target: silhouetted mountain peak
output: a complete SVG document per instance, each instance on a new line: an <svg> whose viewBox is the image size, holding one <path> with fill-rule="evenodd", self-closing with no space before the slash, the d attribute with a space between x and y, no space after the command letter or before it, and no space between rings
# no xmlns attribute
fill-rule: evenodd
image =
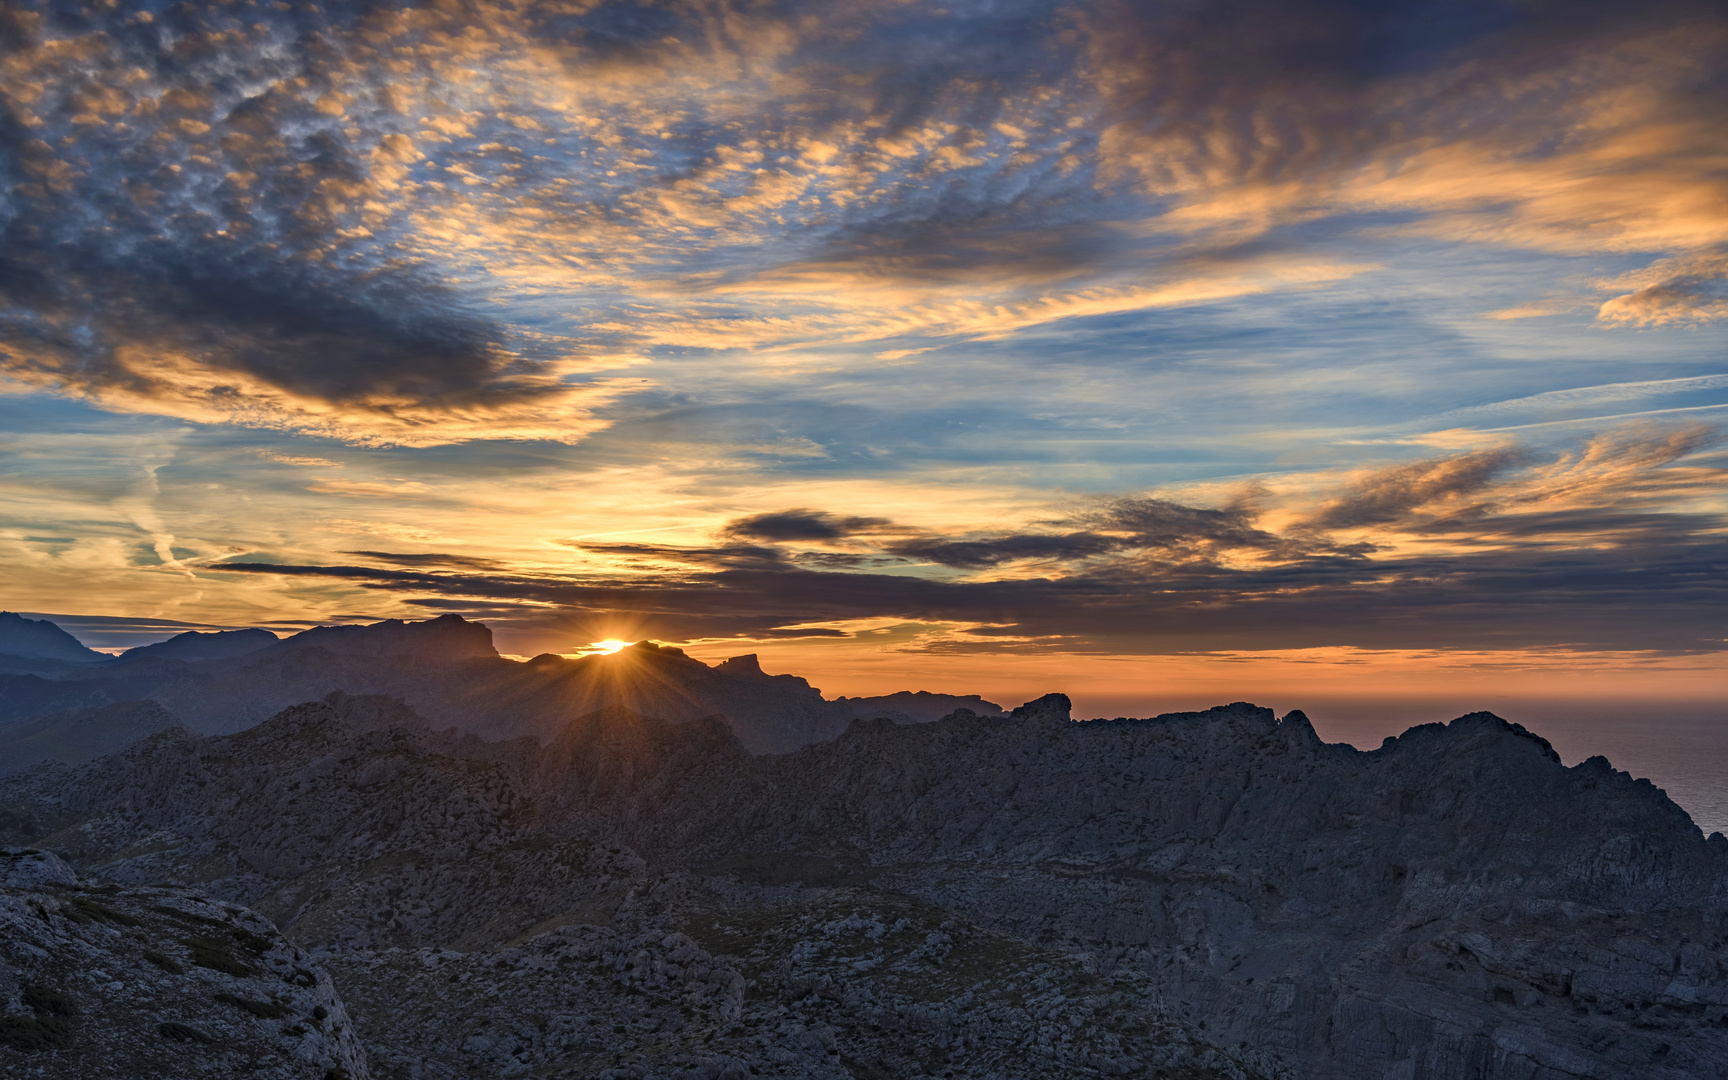
<svg viewBox="0 0 1728 1080"><path fill-rule="evenodd" d="M111 659L107 655L87 648L74 637L49 620L31 620L12 612L0 612L0 655L59 660L75 662L96 662Z"/></svg>
<svg viewBox="0 0 1728 1080"><path fill-rule="evenodd" d="M834 703L849 709L852 715L861 718L887 718L903 723L922 723L934 721L961 711L978 716L998 716L1006 713L1003 707L978 695L952 695L921 691L902 691L885 695L853 698L842 696Z"/></svg>
<svg viewBox="0 0 1728 1080"><path fill-rule="evenodd" d="M1059 693L1051 693L1016 707L1010 715L1014 719L1023 720L1051 719L1065 721L1071 720L1071 701L1067 695Z"/></svg>
<svg viewBox="0 0 1728 1080"><path fill-rule="evenodd" d="M315 627L294 635L281 642L276 648L283 651L318 646L336 655L374 657L410 654L423 659L462 659L475 657L498 658L490 629L481 623L470 622L455 614L446 614L421 623L392 619L366 625L344 625Z"/></svg>
<svg viewBox="0 0 1728 1080"><path fill-rule="evenodd" d="M209 632L188 631L163 641L126 650L121 656L122 660L132 661L144 659L210 660L229 659L249 654L278 643L278 636L264 629L249 628L243 629Z"/></svg>
<svg viewBox="0 0 1728 1080"><path fill-rule="evenodd" d="M735 675L748 676L765 676L757 654L752 653L729 658L715 666L715 670Z"/></svg>

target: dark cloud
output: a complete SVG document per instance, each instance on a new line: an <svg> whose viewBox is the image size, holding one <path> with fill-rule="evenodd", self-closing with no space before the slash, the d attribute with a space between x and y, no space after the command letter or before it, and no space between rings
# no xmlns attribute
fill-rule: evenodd
<svg viewBox="0 0 1728 1080"><path fill-rule="evenodd" d="M757 545L737 544L701 548L633 543L609 544L584 544L571 545L588 552L618 557L625 560L678 563L711 568L740 567L776 567L786 564L786 555L781 549Z"/></svg>
<svg viewBox="0 0 1728 1080"><path fill-rule="evenodd" d="M891 544L886 549L889 553L907 558L962 569L979 569L1021 559L1073 561L1118 550L1132 542L1123 538L1080 532L1064 534L1021 534L978 540L915 539Z"/></svg>
<svg viewBox="0 0 1728 1080"><path fill-rule="evenodd" d="M1106 500L1095 509L1072 515L1066 523L1087 526L1079 531L1007 534L982 538L918 537L883 544L883 550L892 555L962 569L980 569L1020 560L1078 561L1116 554L1141 553L1165 560L1212 560L1228 552L1288 555L1363 555L1373 547L1364 543L1341 545L1311 534L1279 535L1257 528L1255 510L1246 504L1219 508L1195 507L1153 497L1123 497Z"/></svg>
<svg viewBox="0 0 1728 1080"><path fill-rule="evenodd" d="M862 517L841 517L822 511L803 509L789 510L760 514L735 520L725 525L724 532L730 535L772 541L813 541L836 540L888 524L885 519Z"/></svg>
<svg viewBox="0 0 1728 1080"><path fill-rule="evenodd" d="M502 565L495 560L441 553L396 553L372 551L343 551L339 554L358 556L398 566L418 567L422 566L463 568L481 570L497 569Z"/></svg>
<svg viewBox="0 0 1728 1080"><path fill-rule="evenodd" d="M1700 0L1662 0L1632 7L1612 0L1462 0L1358 2L1354 0L1108 0L1076 9L1092 50L1091 62L1106 84L1110 116L1126 125L1166 137L1202 140L1210 133L1217 151L1247 150L1235 135L1254 135L1259 151L1239 162L1263 180L1289 171L1305 175L1352 163L1349 158L1393 137L1400 116L1385 112L1380 94L1395 80L1461 65L1423 104L1429 120L1455 126L1448 136L1501 121L1493 112L1473 118L1458 106L1489 103L1477 95L1537 69L1557 67L1574 51L1699 20L1720 29L1721 8Z"/></svg>
<svg viewBox="0 0 1728 1080"><path fill-rule="evenodd" d="M501 409L561 390L531 378L550 353L536 340L488 316L436 271L377 243L391 196L379 186L370 140L318 106L338 50L333 38L367 13L364 5L314 17L299 8L237 16L217 8L180 5L151 20L135 12L65 5L32 13L14 49L41 91L27 107L14 98L0 119L0 165L10 196L0 203L0 356L24 381L108 402L158 405L183 416L317 428L315 416L295 416L302 401L350 407L336 424L366 441L437 441L426 422L463 409ZM83 62L56 61L68 38L76 40ZM394 440L376 430L421 427Z"/></svg>
<svg viewBox="0 0 1728 1080"><path fill-rule="evenodd" d="M1020 651L1051 648L1134 653L1316 647L1505 649L1550 646L1683 652L1721 651L1725 635L1720 611L1728 610L1728 515L1658 510L1643 504L1682 489L1722 490L1725 470L1678 460L1674 447L1709 445L1698 432L1593 442L1555 458L1507 450L1391 466L1360 477L1288 536L1261 529L1250 507L1204 508L1149 497L1108 500L1084 515L1118 532L1015 533L968 539L885 539L878 557L922 558L960 569L990 568L1017 560L1053 563L1054 574L998 580L940 580L846 568L814 568L767 546L591 545L590 550L683 567L653 575L570 577L232 563L211 570L336 578L389 593L530 601L553 609L528 621L588 620L596 625L628 624L663 640L807 634L806 624L868 618L957 624L971 629L930 646L940 651ZM1382 546L1340 541L1314 531L1313 519L1342 528L1408 526L1416 530L1392 531ZM1420 513L1455 498L1486 509L1442 519ZM1444 535L1447 545L1407 548L1399 537Z"/></svg>
<svg viewBox="0 0 1728 1080"><path fill-rule="evenodd" d="M1449 518L1480 516L1492 508L1487 502L1468 503L1469 499L1488 490L1496 478L1525 459L1519 451L1495 449L1474 452L1440 460L1419 462L1382 470L1352 485L1343 496L1327 504L1312 522L1322 529L1339 529L1393 522L1415 512L1447 503Z"/></svg>
<svg viewBox="0 0 1728 1080"><path fill-rule="evenodd" d="M676 642L701 637L761 637L807 622L867 618L991 624L993 637L1058 641L1077 651L1157 653L1316 647L1505 649L1549 646L1690 652L1722 650L1721 611L1728 602L1728 558L1719 542L1682 533L1606 551L1489 553L1363 562L1332 559L1267 569L1208 568L1177 573L1115 573L990 582L939 582L900 576L779 570L719 570L677 580L582 582L489 575L391 573L370 568L221 564L211 570L336 578L384 591L531 600L556 606L558 614L523 620L528 624L586 618L599 626L628 622L643 635Z"/></svg>
<svg viewBox="0 0 1728 1080"><path fill-rule="evenodd" d="M304 252L191 238L133 235L120 240L44 228L40 218L18 215L0 239L0 298L30 313L0 324L10 348L55 364L57 373L72 387L131 382L149 394L152 375L124 362L123 349L142 348L181 357L218 372L246 375L287 392L336 403L370 404L389 399L455 405L482 397L516 360L504 346L505 332L479 317L462 314L459 298L415 271L396 269L362 273L306 261Z"/></svg>

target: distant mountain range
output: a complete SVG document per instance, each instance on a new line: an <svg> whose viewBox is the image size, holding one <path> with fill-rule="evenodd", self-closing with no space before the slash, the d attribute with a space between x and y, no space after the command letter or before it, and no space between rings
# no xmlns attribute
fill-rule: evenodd
<svg viewBox="0 0 1728 1080"><path fill-rule="evenodd" d="M487 627L451 614L425 621L317 627L280 639L266 630L189 632L112 657L86 649L53 623L7 614L0 623L0 723L127 702L152 701L195 732L214 734L242 731L287 706L337 692L398 695L432 723L496 740L528 735L544 742L555 738L571 719L614 706L677 722L723 715L751 752L782 752L836 736L857 716L884 717L903 723L929 722L963 707L984 715L1000 714L1002 707L978 697L912 692L830 701L801 677L766 674L753 654L709 666L675 649L644 641L613 654L574 659L547 654L522 662L499 656Z"/></svg>

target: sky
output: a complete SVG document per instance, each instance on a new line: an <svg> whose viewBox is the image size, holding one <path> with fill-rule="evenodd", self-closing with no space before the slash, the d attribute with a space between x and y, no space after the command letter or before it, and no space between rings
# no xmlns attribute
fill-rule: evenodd
<svg viewBox="0 0 1728 1080"><path fill-rule="evenodd" d="M655 638L711 660L749 651L836 694L923 688L1015 699L1059 688L1106 716L1245 699L1377 716L1510 703L1643 701L1718 714L1728 699L1728 18L1716 4L1520 0L846 3L441 0L420 4L12 2L0 17L0 607L53 617L95 646L119 648L190 628L274 628L455 613L487 622L506 654L579 653L599 640Z"/></svg>

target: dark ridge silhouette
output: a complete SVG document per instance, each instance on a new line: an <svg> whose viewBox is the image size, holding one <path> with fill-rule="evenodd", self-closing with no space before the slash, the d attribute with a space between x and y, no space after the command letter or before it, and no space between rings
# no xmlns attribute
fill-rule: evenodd
<svg viewBox="0 0 1728 1080"><path fill-rule="evenodd" d="M136 661L141 659L206 660L231 659L253 653L278 643L279 639L275 634L265 630L253 628L211 632L188 631L162 641L126 650L118 657L123 661Z"/></svg>
<svg viewBox="0 0 1728 1080"><path fill-rule="evenodd" d="M31 659L56 660L77 663L94 663L112 659L107 655L87 648L74 637L50 621L27 619L13 612L0 612L0 655Z"/></svg>

